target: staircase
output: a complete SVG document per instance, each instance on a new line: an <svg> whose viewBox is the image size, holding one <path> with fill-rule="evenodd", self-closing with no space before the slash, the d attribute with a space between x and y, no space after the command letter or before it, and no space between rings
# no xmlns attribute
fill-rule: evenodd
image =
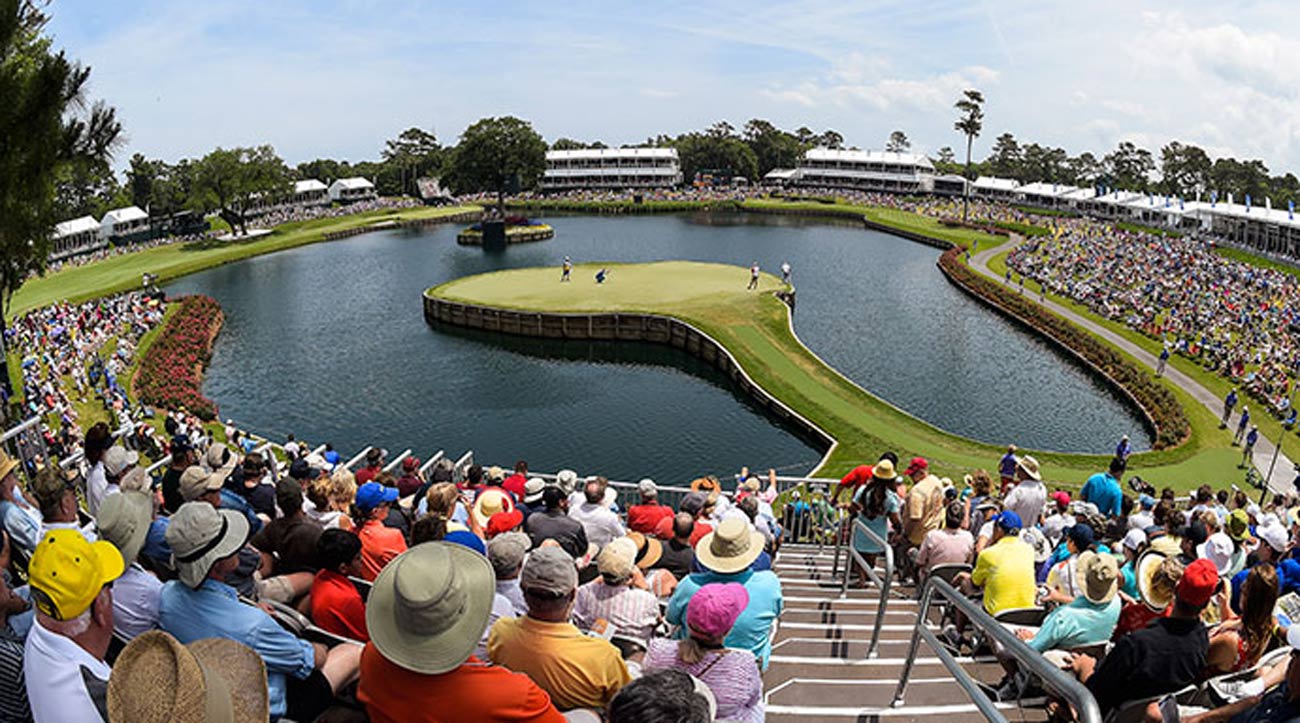
<svg viewBox="0 0 1300 723"><path fill-rule="evenodd" d="M841 597L842 578L833 577L834 548L811 545L783 545L774 568L782 583L785 607L774 642L769 670L764 674L768 721L775 723L811 723L815 721L867 721L881 718L904 720L942 718L943 723L961 723L986 720L931 649L922 641L906 693L904 706L891 706L907 655L918 611L914 587L894 584L874 659L866 656L879 601L879 589L849 590L847 597ZM965 671L980 682L996 687L1004 672L990 655L957 657ZM1021 709L1016 703L998 704L1003 715L1009 720L1041 721L1046 718L1041 706Z"/></svg>

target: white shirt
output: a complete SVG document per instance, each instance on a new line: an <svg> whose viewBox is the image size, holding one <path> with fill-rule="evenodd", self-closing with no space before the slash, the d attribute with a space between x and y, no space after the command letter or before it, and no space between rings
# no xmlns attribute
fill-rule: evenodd
<svg viewBox="0 0 1300 723"><path fill-rule="evenodd" d="M1129 516L1128 521L1128 529L1137 529L1145 531L1145 529L1154 525L1154 518L1152 513L1148 511L1140 511Z"/></svg>
<svg viewBox="0 0 1300 723"><path fill-rule="evenodd" d="M97 531L93 520L83 528L77 522L47 522L42 523L41 535L42 539L48 531L60 529L68 529L75 530L81 533L86 540L92 544L98 540Z"/></svg>
<svg viewBox="0 0 1300 723"><path fill-rule="evenodd" d="M1027 479L1017 484L1008 494L1004 500L1004 509L1014 511L1020 518L1024 526L1036 526L1046 502L1046 487L1039 481Z"/></svg>
<svg viewBox="0 0 1300 723"><path fill-rule="evenodd" d="M625 530L617 515L608 508L598 503L594 504L584 502L569 510L569 517L578 521L582 524L589 542L602 548L613 540L626 535Z"/></svg>
<svg viewBox="0 0 1300 723"><path fill-rule="evenodd" d="M92 656L72 640L45 629L38 620L33 624L25 642L24 655L24 675L30 704L34 719L43 723L80 723L105 720L97 701L104 707L110 671L109 665Z"/></svg>
<svg viewBox="0 0 1300 723"><path fill-rule="evenodd" d="M507 597L499 592L495 592L488 623L473 654L483 660L487 660L487 645L488 637L492 628L499 619L520 617L516 613L513 605Z"/></svg>
<svg viewBox="0 0 1300 723"><path fill-rule="evenodd" d="M88 471L86 479L86 492L87 504L91 516L97 517L100 505L108 493L108 485L102 461L97 463Z"/></svg>
<svg viewBox="0 0 1300 723"><path fill-rule="evenodd" d="M1073 515L1058 513L1054 513L1046 517L1042 526L1043 532L1054 549L1060 541L1064 530L1076 524L1076 520Z"/></svg>
<svg viewBox="0 0 1300 723"><path fill-rule="evenodd" d="M129 640L158 626L159 604L163 583L156 577L138 564L133 562L113 584L114 631L118 636Z"/></svg>

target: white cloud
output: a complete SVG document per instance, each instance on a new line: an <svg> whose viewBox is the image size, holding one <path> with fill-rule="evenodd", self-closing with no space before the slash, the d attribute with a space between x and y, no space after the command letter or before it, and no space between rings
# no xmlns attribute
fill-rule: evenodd
<svg viewBox="0 0 1300 723"><path fill-rule="evenodd" d="M975 87L984 88L999 78L998 71L982 66L969 66L955 71L916 77L899 77L892 73L890 64L883 59L852 54L842 62L838 63L820 78L803 81L794 87L774 88L764 91L764 96L774 100L798 103L807 107L839 106L850 109L865 108L882 113L939 112L949 109L964 89Z"/></svg>

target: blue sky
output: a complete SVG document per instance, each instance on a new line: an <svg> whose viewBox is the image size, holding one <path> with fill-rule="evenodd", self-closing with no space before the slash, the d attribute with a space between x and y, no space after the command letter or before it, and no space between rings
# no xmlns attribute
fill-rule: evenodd
<svg viewBox="0 0 1300 723"><path fill-rule="evenodd" d="M893 129L903 129L925 153L963 143L952 129L952 102L964 87L978 87L988 96L986 131L975 147L981 158L997 133L1101 154L1127 139L1156 150L1170 138L1201 145L1212 153L1263 159L1272 171L1300 170L1300 17L1291 3L1006 0L726 2L439 3L272 0L182 1L54 0L49 10L56 44L92 67L93 92L117 107L129 138L119 162L136 152L172 160L223 146L271 143L291 163L318 157L376 159L385 139L414 124L433 130L446 143L482 116L512 114L530 120L549 141L562 136L615 144L705 127L722 118L738 126L756 116L788 128L836 129L853 145L878 149Z"/></svg>

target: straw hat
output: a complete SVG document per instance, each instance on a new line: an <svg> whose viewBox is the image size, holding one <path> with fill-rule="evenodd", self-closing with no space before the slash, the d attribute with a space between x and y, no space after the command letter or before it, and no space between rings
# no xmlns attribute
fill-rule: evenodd
<svg viewBox="0 0 1300 723"><path fill-rule="evenodd" d="M146 493L134 491L128 491L108 495L101 504L96 522L101 538L113 544L121 553L125 565L129 565L136 559L146 540L152 520L152 501Z"/></svg>
<svg viewBox="0 0 1300 723"><path fill-rule="evenodd" d="M487 558L461 545L437 541L417 545L392 560L375 580L366 607L366 620L372 643L387 660L407 670L432 675L452 671L467 660L482 636L487 624L495 593L495 575Z"/></svg>
<svg viewBox="0 0 1300 723"><path fill-rule="evenodd" d="M490 488L483 491L478 497L471 511L479 526L485 528L493 515L502 512L508 512L514 510L514 504L509 495L503 490L495 488Z"/></svg>
<svg viewBox="0 0 1300 723"><path fill-rule="evenodd" d="M633 531L628 533L627 537L633 541L636 546L637 552L636 566L642 570L648 570L661 558L663 550L661 542L653 537L648 537L642 533Z"/></svg>
<svg viewBox="0 0 1300 723"><path fill-rule="evenodd" d="M872 477L881 480L894 480L897 476L897 472L893 462L888 459L882 459L872 467Z"/></svg>
<svg viewBox="0 0 1300 723"><path fill-rule="evenodd" d="M110 720L138 723L203 723L207 721L232 721L240 723L268 720L269 708L266 668L261 657L245 645L223 638L208 638L183 646L173 636L161 631L148 631L136 637L123 650L114 664L107 691L107 703Z"/></svg>
<svg viewBox="0 0 1300 723"><path fill-rule="evenodd" d="M696 545L696 556L700 563L710 570L723 574L739 572L748 568L762 553L764 544L764 536L750 528L746 521L732 517L722 521L715 530L704 536Z"/></svg>
<svg viewBox="0 0 1300 723"><path fill-rule="evenodd" d="M1162 578L1172 578L1171 582L1176 583L1177 578L1181 576L1181 564L1174 558L1151 548L1138 558L1136 569L1137 584L1141 600L1152 610L1164 610L1172 602L1176 588L1174 584L1156 585L1156 577L1163 571ZM1177 575L1173 575L1176 567Z"/></svg>
<svg viewBox="0 0 1300 723"><path fill-rule="evenodd" d="M1024 472L1027 477L1037 481L1041 481L1041 474L1038 461L1033 457L1027 455L1020 458L1017 463L1017 467Z"/></svg>
<svg viewBox="0 0 1300 723"><path fill-rule="evenodd" d="M1090 602L1097 604L1109 603L1117 593L1118 566L1114 557L1108 554L1099 554L1089 550L1080 555L1077 561L1076 577L1078 586L1083 590L1084 597Z"/></svg>
<svg viewBox="0 0 1300 723"><path fill-rule="evenodd" d="M8 455L4 450L0 450L0 480L6 477L11 473L19 466L19 462Z"/></svg>

